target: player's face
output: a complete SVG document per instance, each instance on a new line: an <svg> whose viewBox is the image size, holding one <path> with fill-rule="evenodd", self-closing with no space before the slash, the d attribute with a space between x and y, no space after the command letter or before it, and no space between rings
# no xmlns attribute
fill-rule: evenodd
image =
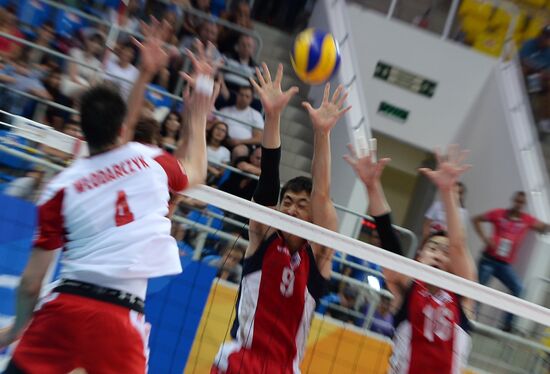
<svg viewBox="0 0 550 374"><path fill-rule="evenodd" d="M450 260L448 250L449 252L449 241L447 237L441 236L434 236L429 239L424 245L418 255L418 261L422 263L442 270L447 271L449 266Z"/></svg>
<svg viewBox="0 0 550 374"><path fill-rule="evenodd" d="M297 192L290 191L286 191L281 202L279 210L283 213L291 216L297 218L301 219L305 221L310 221L311 215L310 198L310 194L305 191Z"/></svg>
<svg viewBox="0 0 550 374"><path fill-rule="evenodd" d="M513 199L513 204L512 209L517 212L518 212L522 211L526 204L526 197L522 194L516 194Z"/></svg>

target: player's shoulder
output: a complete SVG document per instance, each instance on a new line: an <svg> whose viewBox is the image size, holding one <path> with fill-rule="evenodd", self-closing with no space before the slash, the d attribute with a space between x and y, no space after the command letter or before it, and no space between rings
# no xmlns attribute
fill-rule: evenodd
<svg viewBox="0 0 550 374"><path fill-rule="evenodd" d="M156 146L143 144L136 142L130 142L125 145L128 153L138 153L151 158L155 158L162 155L166 153L164 150Z"/></svg>

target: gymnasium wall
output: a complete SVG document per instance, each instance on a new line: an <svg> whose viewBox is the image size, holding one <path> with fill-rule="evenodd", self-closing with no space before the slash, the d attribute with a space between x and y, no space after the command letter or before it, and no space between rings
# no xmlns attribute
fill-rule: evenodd
<svg viewBox="0 0 550 374"><path fill-rule="evenodd" d="M356 55L362 68L362 84L367 103L370 122L372 129L422 149L432 150L435 145L448 144L454 139L464 120L479 96L492 70L497 65L497 60L487 57L456 43L442 40L437 36L397 20L389 20L380 14L369 11L356 4L348 3L348 12L351 31L354 36ZM383 62L436 82L437 86L433 97L429 98L374 77L375 68L379 60ZM383 101L409 111L409 116L404 123L388 118L377 113L379 105Z"/></svg>

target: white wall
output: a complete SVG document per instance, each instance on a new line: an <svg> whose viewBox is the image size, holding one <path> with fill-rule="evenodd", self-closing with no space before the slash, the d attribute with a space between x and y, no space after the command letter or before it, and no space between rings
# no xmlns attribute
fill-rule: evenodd
<svg viewBox="0 0 550 374"><path fill-rule="evenodd" d="M389 20L380 14L371 12L356 4L348 3L348 11L351 30L354 36L356 54L362 69L362 84L366 98L370 121L372 129L427 150L431 150L436 145L447 144L454 138L466 115L474 104L497 60L487 57L458 44L441 40L437 36L397 20ZM428 98L372 77L378 61L383 61L438 82L436 93L432 98ZM383 100L410 111L409 118L405 124L398 123L377 114L378 105Z"/></svg>

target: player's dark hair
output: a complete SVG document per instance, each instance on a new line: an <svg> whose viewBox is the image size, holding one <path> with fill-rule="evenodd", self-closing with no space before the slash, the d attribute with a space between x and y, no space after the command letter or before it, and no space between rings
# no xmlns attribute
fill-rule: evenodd
<svg viewBox="0 0 550 374"><path fill-rule="evenodd" d="M306 192L311 195L312 187L312 179L304 176L300 176L294 178L290 180L283 186L281 191L280 198L282 200L286 192L290 191L295 193Z"/></svg>
<svg viewBox="0 0 550 374"><path fill-rule="evenodd" d="M82 95L80 107L81 117L81 127L88 145L93 149L100 150L108 146L115 144L120 133L127 110L126 104L119 93L113 88L103 85L98 85L88 90Z"/></svg>

